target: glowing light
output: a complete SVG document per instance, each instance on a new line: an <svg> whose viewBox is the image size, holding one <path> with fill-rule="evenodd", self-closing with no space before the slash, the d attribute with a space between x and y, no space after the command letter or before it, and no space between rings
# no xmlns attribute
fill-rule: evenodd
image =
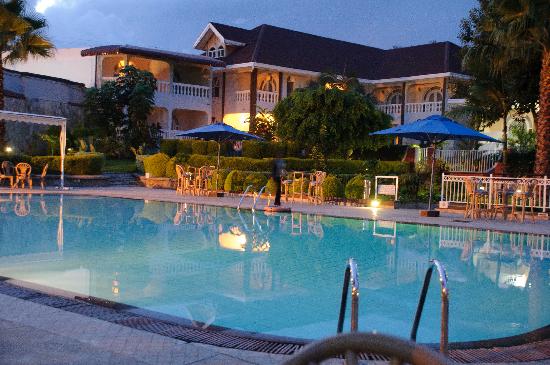
<svg viewBox="0 0 550 365"><path fill-rule="evenodd" d="M372 200L371 203L371 207L376 208L378 208L380 205L380 201L375 199L376 200Z"/></svg>
<svg viewBox="0 0 550 365"><path fill-rule="evenodd" d="M13 148L9 146L8 145L5 149L5 152L10 153L13 151Z"/></svg>

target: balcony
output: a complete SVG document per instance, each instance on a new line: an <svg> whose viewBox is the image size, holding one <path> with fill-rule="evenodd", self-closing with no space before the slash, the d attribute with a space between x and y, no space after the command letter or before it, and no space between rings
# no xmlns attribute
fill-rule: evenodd
<svg viewBox="0 0 550 365"><path fill-rule="evenodd" d="M279 100L279 96L277 92L270 92L266 91L258 90L256 99L258 107L265 109L272 110L276 104ZM243 90L239 91L236 91L234 95L233 100L237 105L238 109L244 111L248 111L250 103L250 90Z"/></svg>
<svg viewBox="0 0 550 365"><path fill-rule="evenodd" d="M157 80L157 88L155 94L155 106L164 107L168 109L184 109L197 110L209 112L211 107L210 88L206 86L179 83ZM111 81L115 81L116 77L103 77L102 82Z"/></svg>
<svg viewBox="0 0 550 365"><path fill-rule="evenodd" d="M428 116L442 113L442 102L424 102L420 103L405 103L405 116L404 121L406 123L427 117ZM401 121L402 105L400 104L380 104L376 107L381 111L391 116L394 121ZM463 99L449 99L447 103L447 110L451 108L464 103Z"/></svg>

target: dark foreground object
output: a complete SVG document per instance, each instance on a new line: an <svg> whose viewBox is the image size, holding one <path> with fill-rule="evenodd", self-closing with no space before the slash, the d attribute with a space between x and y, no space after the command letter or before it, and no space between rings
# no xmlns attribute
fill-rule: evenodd
<svg viewBox="0 0 550 365"><path fill-rule="evenodd" d="M440 216L440 212L436 210L421 210L420 212L420 216L425 217L438 217Z"/></svg>

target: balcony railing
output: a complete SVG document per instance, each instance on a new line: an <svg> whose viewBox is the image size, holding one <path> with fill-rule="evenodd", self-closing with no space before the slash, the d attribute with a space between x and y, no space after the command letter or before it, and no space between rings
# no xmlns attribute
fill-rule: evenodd
<svg viewBox="0 0 550 365"><path fill-rule="evenodd" d="M479 173L485 173L490 171L501 158L502 154L502 150L441 150L437 149L435 152L435 158L444 162L449 171L454 172ZM416 161L421 162L426 162L428 158L428 148L415 149Z"/></svg>
<svg viewBox="0 0 550 365"><path fill-rule="evenodd" d="M209 87L205 86L196 85L180 83L172 82L161 80L157 80L157 85L156 92L160 94L168 95L183 96L188 96L192 97L208 99L210 96L210 91ZM117 77L103 77L102 79L104 82L109 81L115 81Z"/></svg>
<svg viewBox="0 0 550 365"><path fill-rule="evenodd" d="M277 92L271 92L258 90L257 93L257 99L256 97L257 102L267 104L276 104L279 100L279 96ZM250 90L242 90L240 91L236 91L234 95L234 102L250 102Z"/></svg>
<svg viewBox="0 0 550 365"><path fill-rule="evenodd" d="M442 114L442 101L437 102L406 103L404 110L405 118L405 123L426 117L435 114ZM403 111L402 104L378 104L377 108L381 111L391 116L395 120L399 120ZM464 103L464 99L449 99L447 105L447 110L451 109Z"/></svg>
<svg viewBox="0 0 550 365"><path fill-rule="evenodd" d="M442 102L424 102L422 103L409 103L405 104L405 113L427 113L434 114L441 113L442 109Z"/></svg>
<svg viewBox="0 0 550 365"><path fill-rule="evenodd" d="M235 98L233 99L237 102L246 102L250 100L250 91L248 90L245 90L241 91L237 91L235 94Z"/></svg>

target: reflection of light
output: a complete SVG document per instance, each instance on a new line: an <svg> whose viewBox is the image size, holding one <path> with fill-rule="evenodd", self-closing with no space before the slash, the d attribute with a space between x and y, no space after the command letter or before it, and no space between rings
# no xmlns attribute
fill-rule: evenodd
<svg viewBox="0 0 550 365"><path fill-rule="evenodd" d="M372 200L371 203L371 207L376 208L380 206L380 201L375 199L376 200Z"/></svg>
<svg viewBox="0 0 550 365"><path fill-rule="evenodd" d="M245 252L246 240L247 242L246 236L242 233L238 227L231 227L229 232L220 233L218 237L220 247L231 250Z"/></svg>
<svg viewBox="0 0 550 365"><path fill-rule="evenodd" d="M10 153L13 151L13 148L9 146L8 146L6 147L5 148L5 152Z"/></svg>
<svg viewBox="0 0 550 365"><path fill-rule="evenodd" d="M260 244L255 246L252 248L252 252L268 252L270 248L270 243L266 241L266 242Z"/></svg>

